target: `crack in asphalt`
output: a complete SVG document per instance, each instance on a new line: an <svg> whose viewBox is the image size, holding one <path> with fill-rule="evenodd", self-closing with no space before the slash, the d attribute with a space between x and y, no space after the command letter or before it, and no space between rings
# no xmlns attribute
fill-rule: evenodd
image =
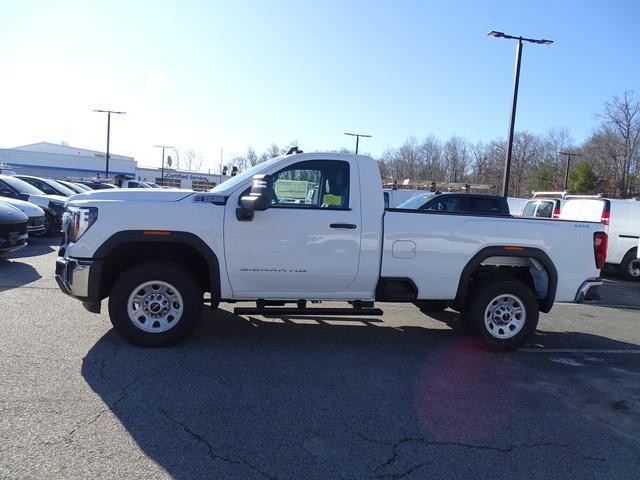
<svg viewBox="0 0 640 480"><path fill-rule="evenodd" d="M153 377L172 364L171 363L162 366L159 368L151 372L146 372L137 376L121 389L119 397L112 403L97 413L87 420L85 419L79 422L68 432L61 438L55 441L42 442L37 445L43 446L51 446L63 443L71 444L75 434L83 425L87 426L96 423L102 416L118 407L127 397L128 391L138 383L141 379ZM117 354L118 346L113 342L114 347L114 355Z"/></svg>
<svg viewBox="0 0 640 480"><path fill-rule="evenodd" d="M168 412L156 407L156 410L166 417L170 421L178 425L189 435L198 442L204 445L208 449L209 457L214 460L220 460L232 465L243 465L251 469L262 476L270 480L277 480L277 478L268 474L241 457L236 460L220 454L216 452L214 448L208 440L202 435L192 430L188 425L173 417Z"/></svg>
<svg viewBox="0 0 640 480"><path fill-rule="evenodd" d="M363 440L380 445L391 447L391 454L382 464L378 465L375 469L376 478L383 479L398 479L403 478L412 474L420 468L433 462L428 462L414 465L401 472L391 473L387 473L383 472L384 469L393 465L398 459L400 455L399 451L402 446L410 443L429 446L455 447L474 450L484 450L491 451L502 454L508 454L522 448L539 448L550 447L569 448L569 443L547 442L515 444L504 447L474 444L459 442L429 440L423 437L406 437L396 442L391 442L374 439L366 436L359 432L352 432ZM594 458L588 458L591 460L597 460Z"/></svg>

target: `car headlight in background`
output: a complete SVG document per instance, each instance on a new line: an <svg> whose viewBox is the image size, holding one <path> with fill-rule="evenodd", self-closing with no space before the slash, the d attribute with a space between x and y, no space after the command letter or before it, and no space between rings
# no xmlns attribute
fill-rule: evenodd
<svg viewBox="0 0 640 480"><path fill-rule="evenodd" d="M97 221L98 215L98 208L94 207L67 207L67 211L64 216L64 222L65 224L64 231L68 233L68 238L70 242L75 242Z"/></svg>

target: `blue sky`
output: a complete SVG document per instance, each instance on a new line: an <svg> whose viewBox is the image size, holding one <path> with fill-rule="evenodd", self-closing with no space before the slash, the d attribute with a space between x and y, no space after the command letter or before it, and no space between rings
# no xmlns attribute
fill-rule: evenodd
<svg viewBox="0 0 640 480"><path fill-rule="evenodd" d="M542 133L552 127L566 127L577 141L583 140L597 124L594 115L606 100L629 89L640 93L640 1L457 1L242 1L36 1L4 2L0 24L0 105L0 148L42 141L66 141L75 146L104 150L106 119L90 110L105 107L128 112L112 122L112 152L135 156L141 164L159 164L161 154L152 145L162 143L195 150L204 157L206 168L218 169L221 147L226 159L250 145L260 151L273 142L283 145L296 139L305 151L351 147L353 140L342 133L357 130L374 136L362 142L363 149L377 156L387 147L398 146L408 137L463 135L473 141L490 140L506 133L513 75L515 42L485 36L491 30L555 40L552 46L525 45L516 129Z"/></svg>

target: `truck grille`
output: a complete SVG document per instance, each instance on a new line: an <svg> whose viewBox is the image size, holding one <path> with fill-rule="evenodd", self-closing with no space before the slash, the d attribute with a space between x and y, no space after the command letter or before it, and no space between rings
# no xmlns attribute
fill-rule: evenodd
<svg viewBox="0 0 640 480"><path fill-rule="evenodd" d="M0 224L0 238L7 239L9 234L13 232L17 232L19 236L23 235L27 233L27 222L19 222L21 223Z"/></svg>
<svg viewBox="0 0 640 480"><path fill-rule="evenodd" d="M29 218L28 225L30 228L43 226L44 224L44 217L36 217L34 218Z"/></svg>

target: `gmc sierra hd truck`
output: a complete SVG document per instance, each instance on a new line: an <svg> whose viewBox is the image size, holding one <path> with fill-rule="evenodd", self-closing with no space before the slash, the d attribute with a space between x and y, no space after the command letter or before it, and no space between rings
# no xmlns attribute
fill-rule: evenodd
<svg viewBox="0 0 640 480"><path fill-rule="evenodd" d="M583 301L600 284L599 273L605 261L607 237L598 223L511 217L507 215L407 209L385 209L378 164L370 157L335 153L295 153L265 161L205 193L182 190L102 190L73 196L66 205L64 236L56 266L56 279L62 291L82 301L88 311L99 313L102 300L108 297L109 316L116 331L132 343L143 346L168 346L187 338L199 320L204 303L216 308L220 302L252 302L251 306L235 308L235 314L288 315L382 315L373 302L412 302L426 313L449 308L459 311L463 329L491 348L507 350L521 346L537 327L539 311L549 312L554 302ZM313 304L324 301L343 301L346 308L320 308Z"/></svg>

